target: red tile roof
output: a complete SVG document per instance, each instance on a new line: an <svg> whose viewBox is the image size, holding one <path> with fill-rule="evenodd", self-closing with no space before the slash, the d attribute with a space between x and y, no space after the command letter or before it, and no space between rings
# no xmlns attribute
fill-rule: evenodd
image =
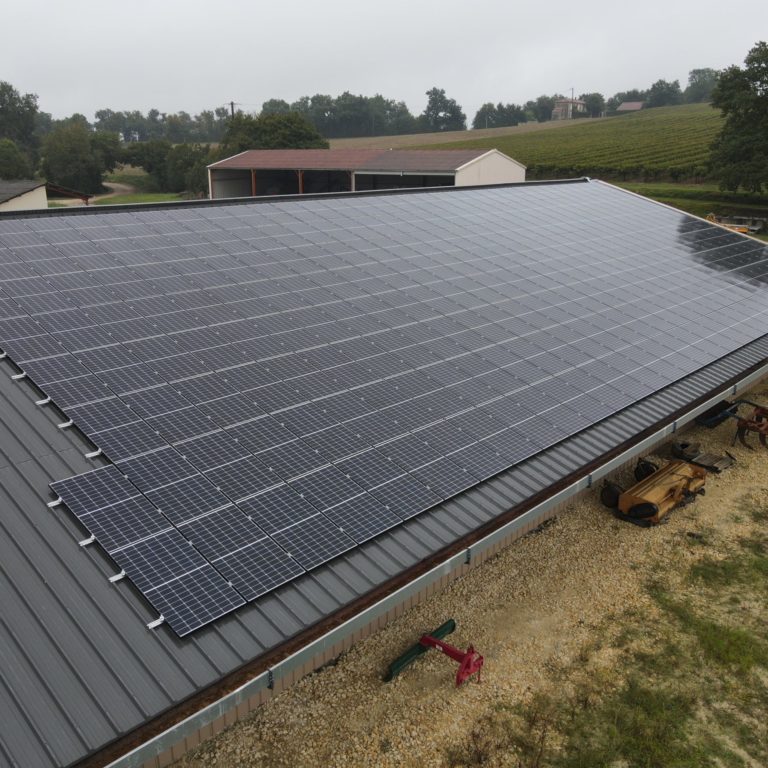
<svg viewBox="0 0 768 768"><path fill-rule="evenodd" d="M476 150L391 150L369 149L308 149L304 150L249 150L209 166L218 169L267 169L363 171L450 172L487 153L488 149Z"/></svg>
<svg viewBox="0 0 768 768"><path fill-rule="evenodd" d="M626 111L634 111L641 110L644 105L644 101L628 101L626 102L622 102L617 108L617 112Z"/></svg>

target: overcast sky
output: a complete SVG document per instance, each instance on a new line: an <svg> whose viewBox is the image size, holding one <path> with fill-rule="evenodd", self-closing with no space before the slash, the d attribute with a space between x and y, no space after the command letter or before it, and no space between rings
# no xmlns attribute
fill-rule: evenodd
<svg viewBox="0 0 768 768"><path fill-rule="evenodd" d="M335 96L344 91L404 100L415 115L424 110L426 90L437 85L458 101L470 120L483 101L523 102L541 94L600 91L606 96L634 87L645 88L658 79L679 80L684 88L689 69L740 64L756 40L768 38L768 1L736 0L724 6L705 0L647 0L637 3L597 0L329 0L206 0L0 0L3 40L0 50L0 77L23 93L37 93L41 109L59 118L79 111L92 120L96 109L184 111L194 114L235 100L245 111L257 111L268 97L290 100L320 92Z"/></svg>

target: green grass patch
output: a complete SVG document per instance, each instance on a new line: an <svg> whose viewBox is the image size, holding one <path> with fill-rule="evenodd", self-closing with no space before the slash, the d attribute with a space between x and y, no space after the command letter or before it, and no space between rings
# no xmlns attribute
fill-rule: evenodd
<svg viewBox="0 0 768 768"><path fill-rule="evenodd" d="M118 205L144 203L149 203L172 202L186 199L184 195L175 193L139 193L135 194L117 195L98 200L93 204L98 205Z"/></svg>
<svg viewBox="0 0 768 768"><path fill-rule="evenodd" d="M131 166L123 166L123 167L107 176L104 181L115 183L129 185L135 188L137 192L148 193L153 193L158 191L156 183L153 178L142 169Z"/></svg>
<svg viewBox="0 0 768 768"><path fill-rule="evenodd" d="M768 669L768 645L744 629L730 627L709 618L701 617L688 606L675 600L667 593L657 588L651 588L651 594L659 605L668 613L676 618L683 632L694 637L705 660L742 676L746 675L757 665ZM723 579L734 578L732 571L719 577Z"/></svg>
<svg viewBox="0 0 768 768"><path fill-rule="evenodd" d="M639 182L616 182L617 186L679 209L705 219L710 212L720 216L751 216L768 219L768 196L763 196L739 192L735 193L719 190L716 184L687 184L663 183L651 184Z"/></svg>

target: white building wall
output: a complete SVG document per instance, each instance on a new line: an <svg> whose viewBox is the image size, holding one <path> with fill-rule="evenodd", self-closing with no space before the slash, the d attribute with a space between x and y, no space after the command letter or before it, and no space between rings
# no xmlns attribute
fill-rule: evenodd
<svg viewBox="0 0 768 768"><path fill-rule="evenodd" d="M4 212L9 211L48 209L48 203L46 189L44 185L18 196L4 202L0 202L0 211Z"/></svg>
<svg viewBox="0 0 768 768"><path fill-rule="evenodd" d="M526 170L524 166L496 151L492 151L456 170L455 187L464 186L524 182Z"/></svg>
<svg viewBox="0 0 768 768"><path fill-rule="evenodd" d="M251 173L247 170L217 169L209 169L209 198L217 199L243 197L247 197L251 196L252 189L251 184Z"/></svg>

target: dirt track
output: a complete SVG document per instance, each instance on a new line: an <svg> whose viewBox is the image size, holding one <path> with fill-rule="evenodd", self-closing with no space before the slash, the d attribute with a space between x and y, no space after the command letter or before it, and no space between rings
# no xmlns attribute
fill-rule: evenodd
<svg viewBox="0 0 768 768"><path fill-rule="evenodd" d="M117 195L133 194L137 191L135 187L127 184L112 182L104 182L103 186L110 190L108 193L95 196L90 199L88 204L92 205L97 201L108 199ZM80 207L86 205L79 199L74 199L62 198L54 201L59 205L70 207Z"/></svg>

